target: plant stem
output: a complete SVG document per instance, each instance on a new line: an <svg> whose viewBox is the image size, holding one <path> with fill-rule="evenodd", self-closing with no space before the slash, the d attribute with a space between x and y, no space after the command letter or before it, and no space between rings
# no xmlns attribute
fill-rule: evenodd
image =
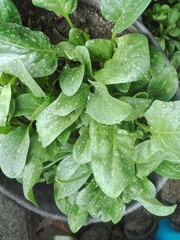
<svg viewBox="0 0 180 240"><path fill-rule="evenodd" d="M64 15L65 18L71 28L73 28L74 27L69 17L69 15Z"/></svg>
<svg viewBox="0 0 180 240"><path fill-rule="evenodd" d="M147 127L146 125L141 123L137 121L135 121L135 124L139 126L141 128L146 132L149 132L150 129L148 125Z"/></svg>

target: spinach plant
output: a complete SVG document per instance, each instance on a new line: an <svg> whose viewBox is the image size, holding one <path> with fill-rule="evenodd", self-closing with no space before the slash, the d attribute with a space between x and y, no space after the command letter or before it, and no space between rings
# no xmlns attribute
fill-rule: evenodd
<svg viewBox="0 0 180 240"><path fill-rule="evenodd" d="M68 216L68 221L72 231L76 232L81 226L85 224L89 214L94 218L101 218L103 222L111 221L116 224L122 218L127 204L132 200L137 200L152 213L161 216L171 214L176 206L164 206L155 198L156 192L155 187L148 177L153 171L170 178L180 178L180 101L171 101L178 88L177 72L172 65L165 66L162 54L152 46L150 46L146 37L138 33L126 34L120 37L115 36L118 32L122 31L133 23L149 4L150 0L142 1L126 0L122 1L114 0L109 1L101 0L102 14L115 25L112 31L112 39L91 39L83 30L75 28L69 17L76 10L77 0L32 0L36 6L45 8L65 17L71 27L68 40L60 42L56 45L52 45L47 37L41 32L31 30L23 26L16 8L10 0L2 0L0 4L0 109L0 166L2 171L7 177L16 179L22 183L24 194L27 199L37 205L36 199L33 193L33 188L37 183L44 182L48 184L54 184L54 197L57 205L61 211ZM62 70L58 68L58 63L63 64Z"/></svg>

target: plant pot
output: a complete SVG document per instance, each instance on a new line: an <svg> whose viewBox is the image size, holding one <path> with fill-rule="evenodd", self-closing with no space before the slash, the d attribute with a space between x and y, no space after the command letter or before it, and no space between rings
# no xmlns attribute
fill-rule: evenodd
<svg viewBox="0 0 180 240"><path fill-rule="evenodd" d="M5 195L13 200L22 206L36 213L48 218L55 220L67 221L67 217L59 211L59 210L56 206L55 202L53 198L53 189L52 185L38 184L34 189L35 195L39 206L38 208L29 202L24 198L22 187L16 180L13 180L6 177L4 175L1 171L0 173L0 191ZM156 47L160 49L160 47L158 44L149 32L143 25L143 24L137 21L134 25L134 26L138 31L143 33L146 34L152 44ZM167 178L160 177L158 174L152 174L150 177L156 188L158 192L163 186L167 181ZM125 214L125 215L130 213L137 209L141 206L139 203L135 202L131 202L127 207ZM87 222L87 224L98 222L101 222L101 219L97 219L89 218ZM98 5L97 5L99 1L94 0L90 3L98 8ZM165 62L167 62L167 58L165 56ZM87 3L89 2L87 1L83 1Z"/></svg>

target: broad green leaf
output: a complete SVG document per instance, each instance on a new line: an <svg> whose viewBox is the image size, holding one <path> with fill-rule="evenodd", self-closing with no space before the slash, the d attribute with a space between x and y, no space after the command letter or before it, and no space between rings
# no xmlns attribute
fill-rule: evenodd
<svg viewBox="0 0 180 240"><path fill-rule="evenodd" d="M117 90L124 93L128 93L131 86L131 83L119 83L121 84L116 84L115 86Z"/></svg>
<svg viewBox="0 0 180 240"><path fill-rule="evenodd" d="M91 174L92 172L89 164L81 165L80 165L73 159L72 155L65 157L60 163L59 163L56 174L56 178L55 182L57 190L56 197L59 199L61 199L70 195L77 191L87 180Z"/></svg>
<svg viewBox="0 0 180 240"><path fill-rule="evenodd" d="M11 87L10 83L6 85L2 88L2 89L0 93L0 126L5 126L6 124L7 119L10 107L11 95Z"/></svg>
<svg viewBox="0 0 180 240"><path fill-rule="evenodd" d="M66 198L59 199L59 193L58 188L56 184L54 184L54 196L55 202L57 206L63 214L68 215L69 212L72 206L72 204L69 199L71 197L66 197ZM73 195L70 196L72 197Z"/></svg>
<svg viewBox="0 0 180 240"><path fill-rule="evenodd" d="M80 29L76 28L71 28L69 32L69 42L75 46L81 45L84 46L87 40L89 40L90 37L89 36L86 32Z"/></svg>
<svg viewBox="0 0 180 240"><path fill-rule="evenodd" d="M174 179L180 179L180 162L175 162L163 161L158 167L156 170L156 172L162 176L169 177L167 178Z"/></svg>
<svg viewBox="0 0 180 240"><path fill-rule="evenodd" d="M77 0L45 0L32 0L32 2L35 6L47 9L47 10L52 11L58 15L61 15L66 16L74 12L77 6Z"/></svg>
<svg viewBox="0 0 180 240"><path fill-rule="evenodd" d="M53 47L55 48L53 48L59 58L61 57L62 58L67 58L73 60L71 59L76 59L76 49L74 45L73 45L69 42L62 42L58 43L58 44Z"/></svg>
<svg viewBox="0 0 180 240"><path fill-rule="evenodd" d="M89 51L90 55L91 61L99 62L100 61L105 61L111 58L112 58L115 48L115 43L113 41L105 39L92 39L94 40L89 40L86 42L86 46Z"/></svg>
<svg viewBox="0 0 180 240"><path fill-rule="evenodd" d="M123 1L117 0L102 0L100 1L101 5L101 12L106 19L114 23L115 23L120 19L122 12Z"/></svg>
<svg viewBox="0 0 180 240"><path fill-rule="evenodd" d="M60 134L77 120L82 111L82 108L78 109L66 116L59 116L54 114L54 109L56 109L56 105L53 103L50 105L42 111L39 115L37 119L37 123L36 125L40 140L44 148L45 147L46 147L56 139Z"/></svg>
<svg viewBox="0 0 180 240"><path fill-rule="evenodd" d="M15 100L15 111L14 116L25 116L29 119L31 119L32 114L44 103L45 100L46 99L37 97L31 93L26 93L18 96Z"/></svg>
<svg viewBox="0 0 180 240"><path fill-rule="evenodd" d="M155 146L166 154L166 159L164 159L170 162L180 162L180 147L179 143L180 133L180 101L169 102L165 102L157 100L153 102L153 103L149 110L145 113L145 117L147 121L150 126L150 130L149 130L152 135L151 138L152 141Z"/></svg>
<svg viewBox="0 0 180 240"><path fill-rule="evenodd" d="M128 121L133 121L139 118L143 117L144 113L147 111L150 106L152 101L149 99L138 98L132 97L123 97L119 99L122 101L123 101L128 104L132 106L132 111L130 115L124 120Z"/></svg>
<svg viewBox="0 0 180 240"><path fill-rule="evenodd" d="M84 65L85 71L85 75L88 75L86 76L92 78L92 68L91 63L90 56L89 52L87 48L83 46L77 46L76 49L76 56L78 60L79 60L82 65Z"/></svg>
<svg viewBox="0 0 180 240"><path fill-rule="evenodd" d="M121 9L122 13L119 18L119 19L114 22L115 24L114 29L113 27L113 32L117 34L123 31L132 25L143 12L147 7L151 1L152 0L141 0L137 1L131 0L123 0L121 1L122 5Z"/></svg>
<svg viewBox="0 0 180 240"><path fill-rule="evenodd" d="M54 235L53 240L77 240L77 239L71 236L55 236Z"/></svg>
<svg viewBox="0 0 180 240"><path fill-rule="evenodd" d="M98 122L105 124L111 125L117 123L119 123L125 119L131 114L132 108L130 105L124 102L112 97L108 92L108 91L105 85L99 82L92 82L90 83L94 86L96 91L87 104L87 113L94 119Z"/></svg>
<svg viewBox="0 0 180 240"><path fill-rule="evenodd" d="M6 176L10 178L17 178L22 172L25 166L27 154L29 147L29 143L30 143L28 130L19 128L16 128L18 129L12 131L3 137L3 138L0 144L0 165L1 169Z"/></svg>
<svg viewBox="0 0 180 240"><path fill-rule="evenodd" d="M22 24L21 18L19 13L15 6L11 0L1 0L0 3L0 24L5 23L11 22L12 23Z"/></svg>
<svg viewBox="0 0 180 240"><path fill-rule="evenodd" d="M164 68L164 64L165 62L163 54L157 49L153 46L150 45L150 53L151 67L151 71L153 76L158 75Z"/></svg>
<svg viewBox="0 0 180 240"><path fill-rule="evenodd" d="M49 40L42 32L38 31L33 31L29 29L17 24L8 23L6 24L0 24L0 51L4 58L3 64L8 63L6 58L10 58L10 60L17 59L21 59L25 67L29 74L33 77L40 77L47 76L51 74L56 70L57 66L57 57ZM16 75L16 69L13 75Z"/></svg>
<svg viewBox="0 0 180 240"><path fill-rule="evenodd" d="M176 205L172 206L166 206L160 203L157 199L153 198L144 197L140 196L140 197L135 198L135 200L139 201L143 206L144 207L151 213L157 216L165 216L169 215L173 213L176 207Z"/></svg>
<svg viewBox="0 0 180 240"><path fill-rule="evenodd" d="M15 59L11 61L6 62L6 58L5 56L5 60L3 64L1 65L0 63L0 76L2 72L5 72L13 75L20 79L21 82L28 86L31 91L35 96L40 97L46 97L45 93L42 90L39 86L27 71L24 65L20 59ZM0 55L0 57L0 62L2 59Z"/></svg>
<svg viewBox="0 0 180 240"><path fill-rule="evenodd" d="M158 99L160 100L167 101L171 99L175 94L177 90L179 85L178 80L176 69L172 66L167 66L158 74L153 77L150 81L148 86L147 91L154 99Z"/></svg>
<svg viewBox="0 0 180 240"><path fill-rule="evenodd" d="M166 153L164 153L163 149L160 148L154 144L153 143L151 140L148 140L136 145L134 155L134 160L136 164L137 172L137 176L141 178L143 178L147 176L157 168L166 158Z"/></svg>
<svg viewBox="0 0 180 240"><path fill-rule="evenodd" d="M91 145L89 133L89 128L86 128L79 137L75 143L73 149L73 154L74 160L78 162L79 164L83 164L87 163L91 161Z"/></svg>
<svg viewBox="0 0 180 240"><path fill-rule="evenodd" d="M94 78L98 81L108 85L108 84L112 84L125 83L134 82L142 79L146 76L148 71L150 67L150 62L148 42L147 38L141 34L127 34L116 39L117 44L118 46L111 60L105 61L104 68L95 72L94 73Z"/></svg>
<svg viewBox="0 0 180 240"><path fill-rule="evenodd" d="M25 198L32 202L33 203L37 206L37 203L34 196L33 189L34 185L39 182L41 173L42 171L42 162L35 158L33 160L28 163L25 167L24 171L23 172L23 190Z"/></svg>
<svg viewBox="0 0 180 240"><path fill-rule="evenodd" d="M72 96L66 96L65 94L61 93L57 99L51 104L54 108L54 114L58 115L59 116L65 116L77 109L80 108L84 107L87 101L87 100L89 93L89 86L84 84L85 85L82 85L76 94Z"/></svg>
<svg viewBox="0 0 180 240"><path fill-rule="evenodd" d="M134 148L134 143L135 139L130 133L124 130L120 129L116 126L108 126L96 123L97 122L92 121L90 130L91 146L92 151L91 156L91 160L93 172L95 178L98 184L104 193L111 198L115 198L119 196L132 179L135 173L134 164L132 159Z"/></svg>
<svg viewBox="0 0 180 240"><path fill-rule="evenodd" d="M63 69L59 80L60 86L62 90L65 95L70 96L74 95L79 89L82 83L84 76L84 65L81 65L77 67L70 68L68 64L67 63Z"/></svg>
<svg viewBox="0 0 180 240"><path fill-rule="evenodd" d="M85 210L81 208L80 208L76 205L74 205L71 209L68 215L68 223L71 230L71 231L75 233L76 232L83 226L84 226L88 218L88 212Z"/></svg>

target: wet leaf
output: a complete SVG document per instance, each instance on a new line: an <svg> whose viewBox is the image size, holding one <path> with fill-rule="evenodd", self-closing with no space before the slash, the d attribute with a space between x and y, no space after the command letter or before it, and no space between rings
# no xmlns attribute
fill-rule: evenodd
<svg viewBox="0 0 180 240"><path fill-rule="evenodd" d="M11 94L11 87L10 83L6 85L2 88L0 95L0 126L5 126L6 124L7 119L9 112L10 108Z"/></svg>
<svg viewBox="0 0 180 240"><path fill-rule="evenodd" d="M1 0L0 3L0 21L1 25L3 23L13 22L12 23L22 24L21 18L19 13L15 6L11 0Z"/></svg>
<svg viewBox="0 0 180 240"><path fill-rule="evenodd" d="M87 40L89 40L90 37L89 36L86 32L80 29L76 28L71 28L69 32L69 42L75 46L84 46Z"/></svg>

